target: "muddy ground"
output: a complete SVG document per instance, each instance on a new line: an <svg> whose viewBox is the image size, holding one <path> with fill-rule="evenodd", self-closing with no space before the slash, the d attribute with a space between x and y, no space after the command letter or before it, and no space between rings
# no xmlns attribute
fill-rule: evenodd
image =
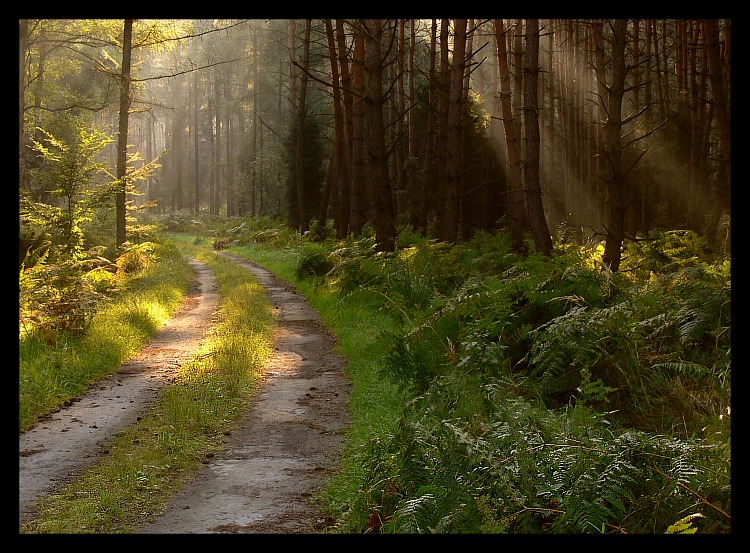
<svg viewBox="0 0 750 553"><path fill-rule="evenodd" d="M264 269L229 253L221 254L248 269L265 288L278 316L274 352L267 366L259 392L238 426L227 436L224 450L205 460L202 468L184 489L176 493L159 517L145 520L139 534L206 533L322 533L328 525L314 498L338 463L349 418L347 404L349 385L344 376L345 360L334 352L336 341L301 295ZM120 367L116 374L102 381L81 399L47 418L19 437L19 521L32 517L34 500L57 489L106 452L108 441L118 432L136 422L158 397L160 389L174 377L180 365L195 353L214 318L219 299L217 281L208 266L191 259L196 272L195 285L176 315L136 358Z"/></svg>

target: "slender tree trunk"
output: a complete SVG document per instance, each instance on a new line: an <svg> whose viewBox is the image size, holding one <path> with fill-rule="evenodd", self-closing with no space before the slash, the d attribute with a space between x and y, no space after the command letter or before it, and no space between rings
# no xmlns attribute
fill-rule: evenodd
<svg viewBox="0 0 750 553"><path fill-rule="evenodd" d="M347 55L347 46L342 19L336 19L336 35L338 47L338 54L342 87L341 98L343 105L342 131L343 143L341 153L341 179L339 183L340 195L340 221L337 227L337 237L342 238L348 235L351 216L351 195L353 176L353 109L352 86Z"/></svg>
<svg viewBox="0 0 750 553"><path fill-rule="evenodd" d="M258 91L259 85L258 72L259 64L258 37L259 29L256 27L253 34L253 103L252 117L253 119L252 128L252 157L253 161L252 168L250 199L252 216L255 217L257 212L258 178L258 168L260 161L257 147L259 130L258 123L259 119L258 106Z"/></svg>
<svg viewBox="0 0 750 553"><path fill-rule="evenodd" d="M423 235L427 235L428 213L430 208L429 195L428 191L433 188L435 180L435 147L436 143L435 128L437 94L436 89L437 84L436 67L437 31L437 20L432 18L430 48L429 53L428 94L426 141L424 168L420 194L421 206L419 217L419 225Z"/></svg>
<svg viewBox="0 0 750 553"><path fill-rule="evenodd" d="M19 23L19 117L19 186L21 189L24 185L26 172L23 151L24 121L26 78L26 63L28 36L28 19L20 19Z"/></svg>
<svg viewBox="0 0 750 553"><path fill-rule="evenodd" d="M494 19L494 25L497 49L498 69L500 76L501 89L500 96L509 170L508 171L508 181L510 196L510 224L512 247L516 252L524 252L525 248L523 240L523 215L524 203L523 199L521 165L518 145L520 141L520 135L516 127L512 107L510 70L509 72L506 44L506 35L502 19Z"/></svg>
<svg viewBox="0 0 750 553"><path fill-rule="evenodd" d="M388 177L387 157L385 143L385 131L383 119L383 110L384 100L382 88L383 66L382 39L383 21L370 19L363 22L365 34L365 113L367 125L369 175L372 185L374 205L374 224L376 236L376 251L395 251L395 231L391 188Z"/></svg>
<svg viewBox="0 0 750 553"><path fill-rule="evenodd" d="M449 34L450 20L443 18L441 22L440 39L440 61L438 93L438 116L436 142L436 169L435 174L437 178L432 183L432 189L429 193L433 200L438 226L437 231L440 238L445 240L445 190L448 185L448 170L447 165L450 87L449 40Z"/></svg>
<svg viewBox="0 0 750 553"><path fill-rule="evenodd" d="M346 229L342 229L341 206L339 190L342 170L341 163L344 147L344 131L340 84L337 53L332 21L326 18L325 22L331 70L332 100L334 119L334 138L329 170L323 200L321 204L319 220L321 227L325 228L327 217L327 210L329 199L331 199L334 223L338 237L346 236Z"/></svg>
<svg viewBox="0 0 750 553"><path fill-rule="evenodd" d="M303 46L302 73L300 80L300 87L297 117L296 167L296 188L299 216L299 225L298 230L302 233L307 232L310 227L310 217L305 190L304 150L305 144L304 136L305 132L306 104L307 85L308 81L309 57L311 25L311 19L306 19L305 26Z"/></svg>
<svg viewBox="0 0 750 553"><path fill-rule="evenodd" d="M463 68L463 81L461 97L460 127L462 136L465 135L468 124L468 100L471 81L471 74L469 70L473 54L475 26L475 19L469 19L467 23L466 40ZM470 239L471 235L470 214L467 206L468 200L465 193L466 187L466 176L465 163L468 146L462 138L459 145L459 153L458 206L459 218L462 240L466 241ZM472 212L471 216L476 217Z"/></svg>
<svg viewBox="0 0 750 553"><path fill-rule="evenodd" d="M352 111L352 141L353 145L351 198L352 202L351 213L351 231L355 236L360 234L365 224L367 205L367 197L365 192L364 157L364 120L365 108L364 89L365 37L361 25L357 25L355 31L352 87L354 91Z"/></svg>
<svg viewBox="0 0 750 553"><path fill-rule="evenodd" d="M454 22L453 61L450 72L450 86L448 106L447 131L446 170L447 175L446 184L444 190L444 214L442 222L441 239L450 242L456 242L458 235L459 213L459 201L461 170L461 157L460 153L462 133L461 123L463 108L462 102L465 64L467 19L456 19Z"/></svg>
<svg viewBox="0 0 750 553"><path fill-rule="evenodd" d="M172 141L171 149L172 171L172 177L174 185L172 188L172 207L180 211L184 208L183 177L182 171L183 161L183 118L184 111L180 110L175 110L172 114ZM175 78L173 97L179 105L183 99L183 89L181 81Z"/></svg>
<svg viewBox="0 0 750 553"><path fill-rule="evenodd" d="M221 159L222 145L221 141L222 135L221 112L220 108L221 90L222 79L217 66L215 74L214 91L215 139L215 147L214 151L215 157L214 162L215 166L214 179L214 199L213 203L214 209L213 214L219 216L221 200Z"/></svg>
<svg viewBox="0 0 750 553"><path fill-rule="evenodd" d="M127 185L126 181L127 163L127 142L130 101L130 75L133 19L124 19L122 65L120 79L120 93L119 122L117 152L117 170L116 175L118 183L118 189L115 196L116 212L116 244L118 248L122 248L127 239L126 228L126 203Z"/></svg>
<svg viewBox="0 0 750 553"><path fill-rule="evenodd" d="M524 81L524 120L526 132L526 160L524 177L529 217L536 250L546 256L550 256L552 252L552 241L545 217L543 206L539 177L539 155L540 141L538 115L539 32L538 19L528 19L526 25L526 47Z"/></svg>
<svg viewBox="0 0 750 553"><path fill-rule="evenodd" d="M416 46L416 38L415 19L410 19L410 41L408 63L409 87L408 134L408 154L409 170L407 176L408 180L410 215L409 223L414 230L419 227L419 204L417 200L419 196L416 190L415 168L414 163L417 157L415 140L416 141L415 114L417 102L414 76L415 72L414 59L414 54Z"/></svg>
<svg viewBox="0 0 750 553"><path fill-rule="evenodd" d="M688 56L690 120L690 153L688 191L687 228L700 233L702 228L705 200L708 196L703 196L704 182L703 152L706 109L706 70L705 57L700 63L697 55L700 42L701 29L700 21L692 22L688 31L692 38ZM701 48L702 53L706 52L706 48Z"/></svg>
<svg viewBox="0 0 750 553"><path fill-rule="evenodd" d="M216 157L216 134L213 129L214 113L214 105L212 87L216 87L216 79L208 80L206 89L207 107L207 132L209 139L211 164L210 162L209 189L209 213L213 215L216 211L216 186L218 169L217 165L218 161Z"/></svg>
<svg viewBox="0 0 750 553"><path fill-rule="evenodd" d="M396 77L397 81L397 105L395 135L395 167L396 171L395 192L395 207L396 219L404 213L405 209L404 201L407 187L406 187L404 175L404 120L406 107L404 77L405 63L405 19L398 19L398 28L397 73Z"/></svg>
<svg viewBox="0 0 750 553"><path fill-rule="evenodd" d="M236 201L234 191L234 171L233 148L233 133L235 132L234 123L234 109L231 103L231 75L228 75L227 79L224 84L224 96L227 101L226 120L226 138L225 142L226 160L226 215L228 219L236 214Z"/></svg>
<svg viewBox="0 0 750 553"><path fill-rule="evenodd" d="M197 216L200 212L200 193L199 140L198 136L199 116L200 111L199 107L200 103L199 98L199 79L198 70L193 73L193 124L192 135L193 133L194 155L194 211Z"/></svg>
<svg viewBox="0 0 750 553"><path fill-rule="evenodd" d="M597 56L597 77L602 102L606 104L607 119L604 123L604 153L609 169L607 181L607 201L606 240L602 263L613 272L617 272L620 266L622 245L624 240L624 223L626 208L624 200L624 175L622 169L621 133L622 129L622 103L625 91L625 79L626 75L625 54L627 19L616 19L612 22L611 61L611 78L608 84L606 79L603 38L601 34L601 22L594 25Z"/></svg>

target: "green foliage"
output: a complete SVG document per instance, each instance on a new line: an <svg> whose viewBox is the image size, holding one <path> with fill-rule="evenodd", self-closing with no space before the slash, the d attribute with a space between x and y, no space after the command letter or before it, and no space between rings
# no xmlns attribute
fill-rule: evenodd
<svg viewBox="0 0 750 553"><path fill-rule="evenodd" d="M204 225L193 213L187 210L173 210L164 215L159 221L159 224L162 229L168 232L178 232L182 233L201 229Z"/></svg>
<svg viewBox="0 0 750 553"><path fill-rule="evenodd" d="M694 520L703 516L699 513L693 513L682 518L673 524L669 526L665 534L695 534L698 529L692 525Z"/></svg>
<svg viewBox="0 0 750 553"><path fill-rule="evenodd" d="M362 490L346 509L342 531L395 533L444 532L565 533L666 532L673 513L690 507L698 489L711 491L702 507L699 532L725 532L728 526L729 424L730 367L731 287L724 261L698 263L638 280L635 272L612 274L597 267L595 251L565 245L551 260L532 255L522 260L510 252L504 239L481 234L466 244L450 245L404 235L402 247L391 255L375 255L366 240L328 245L334 265L324 278L345 297L361 296L402 325L379 335L375 345L382 354L382 374L415 397L404 409L395 432L374 438L358 457L366 466L357 488Z"/></svg>
<svg viewBox="0 0 750 553"><path fill-rule="evenodd" d="M138 273L143 271L154 261L157 251L156 243L148 242L138 244L126 244L121 255L116 259L116 265L119 272L127 274Z"/></svg>
<svg viewBox="0 0 750 553"><path fill-rule="evenodd" d="M641 240L628 242L626 251L621 270L626 271L636 271L643 278L648 278L649 273L660 274L673 273L683 268L712 263L712 255L706 239L693 231L685 230L673 230L669 231L653 231L648 238Z"/></svg>
<svg viewBox="0 0 750 553"><path fill-rule="evenodd" d="M35 201L32 197L21 195L21 227L27 227L26 233L37 231L49 236L50 242L56 246L57 255L74 258L81 256L84 242L84 225L90 221L98 200L99 191L94 182L98 175L105 173L104 166L97 158L99 151L113 140L100 131L89 131L87 123L82 117L58 118L62 124L57 136L43 129L39 129L41 140L33 140L34 148L40 162L30 171L30 178L41 190L57 199L56 204Z"/></svg>
<svg viewBox="0 0 750 553"><path fill-rule="evenodd" d="M354 511L369 515L350 518L346 531L393 533L470 533L492 531L507 533L646 533L665 532L672 513L695 506L695 490L707 493L700 508L705 517L701 530L709 532L723 531L730 520L722 513L726 507L729 477L725 457L727 451L694 442L680 441L633 431L613 433L607 419L582 406L557 412L544 409L508 392L503 382L486 383L455 374L437 379L427 393L414 399L407 407L394 435L373 440L365 457L371 460Z"/></svg>
<svg viewBox="0 0 750 553"><path fill-rule="evenodd" d="M328 253L321 244L313 242L308 242L303 247L300 253L298 262L295 273L298 280L304 280L310 278L315 278L324 277L332 268L334 264L330 261Z"/></svg>
<svg viewBox="0 0 750 553"><path fill-rule="evenodd" d="M368 356L378 373L356 387L358 429L351 439L340 484L348 491L326 497L341 532L417 533L727 533L730 525L731 474L731 284L728 260L684 255L682 263L662 265L661 273L638 271L638 254L629 249L628 271L602 272L596 249L558 244L553 257L515 255L505 234L479 234L464 244L444 244L401 229L395 253L375 253L372 235L321 241L276 227L268 231L252 228L252 221L237 235L257 249L271 248L291 266L288 275L315 298L324 297L329 319L345 342L365 342L350 361L353 374L360 370L358 356ZM360 327L365 311L391 320L376 333ZM379 397L393 387L403 398L384 411ZM687 251L676 238L693 239L688 235L673 234L674 254ZM675 522L675 512L700 515Z"/></svg>

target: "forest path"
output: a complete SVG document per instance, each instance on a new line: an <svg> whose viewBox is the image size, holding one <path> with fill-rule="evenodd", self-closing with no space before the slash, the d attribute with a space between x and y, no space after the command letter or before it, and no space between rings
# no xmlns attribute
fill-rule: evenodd
<svg viewBox="0 0 750 553"><path fill-rule="evenodd" d="M345 431L349 424L347 404L349 385L344 376L345 360L335 353L335 340L303 298L289 286L279 281L268 271L232 254L221 253L252 272L268 292L269 298L276 309L277 323L273 355L264 373L264 380L251 407L228 441L227 447L206 463L189 486L172 497L163 516L143 528L142 533L318 533L324 529L326 521L312 500L324 483L326 475L338 464Z"/></svg>
<svg viewBox="0 0 750 553"><path fill-rule="evenodd" d="M45 417L33 427L19 436L19 519L21 523L34 515L33 503L42 496L52 493L86 467L93 464L106 452L107 444L114 435L132 425L154 404L162 387L174 378L181 364L191 359L196 353L213 321L219 301L218 283L210 266L189 258L195 274L185 298L175 314L158 333L134 358L120 366L117 372L95 383L86 395L67 406Z"/></svg>
<svg viewBox="0 0 750 553"><path fill-rule="evenodd" d="M227 437L225 449L209 459L182 491L175 493L162 515L145 521L138 533L315 533L323 531L326 522L312 499L324 484L326 475L338 464L345 430L349 423L347 404L349 384L344 377L345 360L334 352L335 339L322 324L318 316L290 286L277 280L271 273L238 256L221 253L253 273L276 308L275 347L254 400L233 433ZM213 321L219 298L217 280L208 266L191 259L196 272L196 286L174 318L136 358L121 367L116 374L101 381L84 397L47 418L19 437L19 510L21 523L33 516L33 500L52 492L105 453L108 440L118 432L132 424L153 404L163 386L173 378L180 364L193 356Z"/></svg>

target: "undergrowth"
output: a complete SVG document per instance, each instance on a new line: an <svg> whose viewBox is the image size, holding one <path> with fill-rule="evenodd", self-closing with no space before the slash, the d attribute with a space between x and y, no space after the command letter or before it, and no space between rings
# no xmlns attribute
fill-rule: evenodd
<svg viewBox="0 0 750 553"><path fill-rule="evenodd" d="M297 261L288 278L304 285L307 294L337 295L341 305L385 314L393 323L376 334L372 349L380 354L379 374L411 398L381 432L350 448L345 470L357 476L329 502L341 533L729 533L731 525L731 259L712 257L698 237L688 232L656 233L647 240L627 244L620 271L614 274L600 267L601 246L582 247L558 244L552 257L513 254L507 235L481 233L463 244L446 244L403 230L394 253L376 252L369 234L340 240L303 237L280 229L236 233L235 244L251 244L255 251L280 250Z"/></svg>

